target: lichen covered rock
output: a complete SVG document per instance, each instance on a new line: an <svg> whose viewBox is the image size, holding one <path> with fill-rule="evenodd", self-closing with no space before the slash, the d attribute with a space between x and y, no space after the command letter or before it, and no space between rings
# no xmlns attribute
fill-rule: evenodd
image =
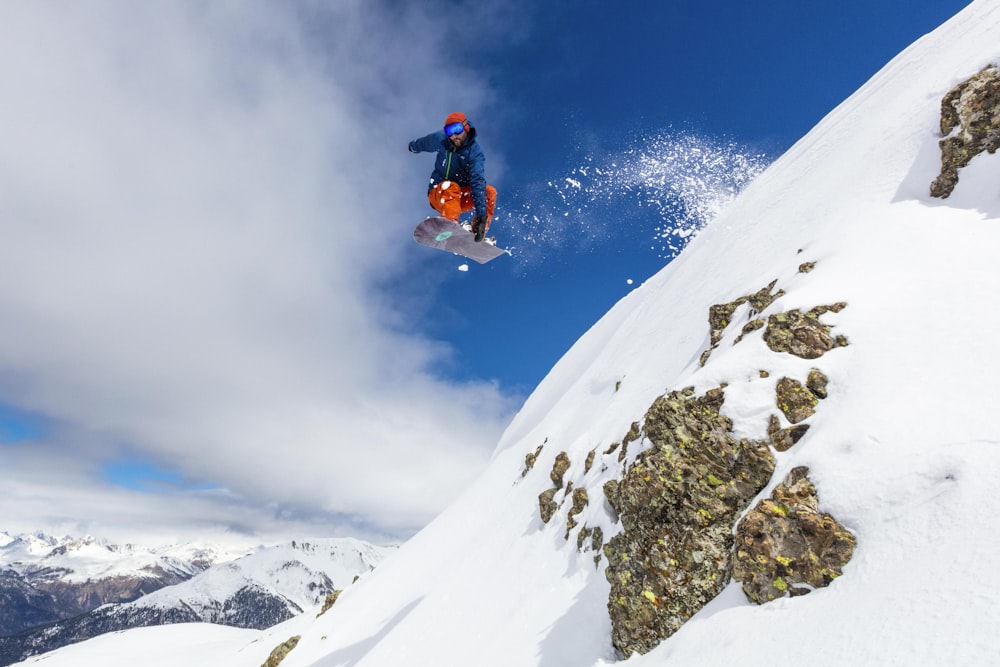
<svg viewBox="0 0 1000 667"><path fill-rule="evenodd" d="M562 488L563 484L563 478L570 465L570 461L567 453L564 451L558 454L549 477L557 488Z"/></svg>
<svg viewBox="0 0 1000 667"><path fill-rule="evenodd" d="M790 423L797 424L812 416L815 412L815 407L818 402L816 395L800 382L791 378L783 377L778 381L776 391L776 404Z"/></svg>
<svg viewBox="0 0 1000 667"><path fill-rule="evenodd" d="M620 483L616 478L606 481L603 487L603 491L608 504L614 512L616 520L620 512Z"/></svg>
<svg viewBox="0 0 1000 667"><path fill-rule="evenodd" d="M729 303L712 305L709 310L710 342L714 347L721 339L725 330L729 325L737 308L744 303L749 303L755 313L760 313L765 309L775 300L784 294L783 290L772 293L777 281L775 280L766 287L752 294L740 297Z"/></svg>
<svg viewBox="0 0 1000 667"><path fill-rule="evenodd" d="M765 326L765 321L761 319L754 319L749 322L742 328L741 332L734 340L733 344L735 345L742 341L745 336Z"/></svg>
<svg viewBox="0 0 1000 667"><path fill-rule="evenodd" d="M776 415L771 415L769 422L768 433L771 444L777 451L782 452L786 451L796 444L805 434L810 428L808 424L798 424L786 428L782 428L780 420Z"/></svg>
<svg viewBox="0 0 1000 667"><path fill-rule="evenodd" d="M1000 69L992 65L985 68L947 93L942 101L940 130L945 137L939 143L941 154L941 171L930 187L930 194L935 197L946 198L951 194L958 182L958 170L968 165L972 159L983 152L994 153L1000 145Z"/></svg>
<svg viewBox="0 0 1000 667"><path fill-rule="evenodd" d="M845 336L831 336L831 327L820 320L820 316L828 312L838 312L846 307L846 303L841 302L827 306L819 306L806 313L796 310L774 314L769 317L767 327L764 334L764 340L772 351L789 353L804 359L814 359L837 347L842 347L849 344Z"/></svg>
<svg viewBox="0 0 1000 667"><path fill-rule="evenodd" d="M581 487L573 490L572 495L572 504L568 514L567 520L566 539L568 539L571 531L577 524L576 517L585 509L589 502L589 498L586 489Z"/></svg>
<svg viewBox="0 0 1000 667"><path fill-rule="evenodd" d="M539 494L539 507L540 517L543 523L548 523L551 519L558 507L554 500L555 495L559 489L555 488L551 488Z"/></svg>
<svg viewBox="0 0 1000 667"><path fill-rule="evenodd" d="M700 358L700 365L704 366L712 352L721 340L727 327L731 322L737 308L745 303L749 303L753 313L760 313L778 298L785 294L784 290L772 291L778 281L774 280L766 287L752 294L740 297L729 303L712 305L709 309L710 341L710 347L703 352ZM753 320L744 325L741 333L734 343L738 343L747 334L763 326L763 320Z"/></svg>
<svg viewBox="0 0 1000 667"><path fill-rule="evenodd" d="M809 390L819 399L826 399L828 396L828 391L827 389L829 380L827 376L818 369L813 368L810 372L807 378L806 385Z"/></svg>
<svg viewBox="0 0 1000 667"><path fill-rule="evenodd" d="M787 595L802 595L815 588L826 586L842 573L843 568L851 558L856 542L855 537L831 516L820 512L815 488L808 478L808 468L798 467L775 489L770 498L761 501L738 523L732 576L741 582L745 595L759 604Z"/></svg>
<svg viewBox="0 0 1000 667"><path fill-rule="evenodd" d="M266 661L262 665L262 667L277 667L288 654L292 650L296 647L302 636L297 635L292 637L275 648L271 653Z"/></svg>
<svg viewBox="0 0 1000 667"><path fill-rule="evenodd" d="M326 596L320 612L316 615L319 617L329 610L336 602L343 591L341 590L334 590Z"/></svg>
<svg viewBox="0 0 1000 667"><path fill-rule="evenodd" d="M692 388L657 398L646 414L641 433L653 445L639 456L617 485L605 484L604 492L620 519L624 530L605 545L604 552L609 564L605 573L611 585L608 607L612 623L612 644L626 656L651 650L724 589L729 580L733 526L738 516L769 479L775 466L766 441L739 440L732 435L732 422L719 412L724 400L724 386L695 398Z"/></svg>
<svg viewBox="0 0 1000 667"><path fill-rule="evenodd" d="M545 443L538 446L536 450L525 455L525 465L521 475L522 478L526 476L533 468L537 460L543 449Z"/></svg>

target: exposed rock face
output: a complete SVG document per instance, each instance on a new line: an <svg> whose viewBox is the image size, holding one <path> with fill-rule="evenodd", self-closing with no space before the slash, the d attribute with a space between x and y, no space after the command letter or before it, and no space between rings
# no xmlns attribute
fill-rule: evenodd
<svg viewBox="0 0 1000 667"><path fill-rule="evenodd" d="M539 507L540 517L543 523L548 523L558 508L554 500L555 495L559 489L555 488L544 490L539 496Z"/></svg>
<svg viewBox="0 0 1000 667"><path fill-rule="evenodd" d="M586 489L582 488L575 488L572 494L572 505L568 514L566 534L566 539L568 539L571 531L577 524L576 517L589 504L589 498Z"/></svg>
<svg viewBox="0 0 1000 667"><path fill-rule="evenodd" d="M724 401L723 386L696 398L691 388L658 398L646 413L642 433L653 446L639 455L618 484L605 484L606 499L619 516L624 530L606 545L604 551L609 563L606 574L611 586L608 608L612 623L613 645L626 656L649 651L670 635L721 591L729 581L733 526L739 514L768 481L775 465L766 441L737 440L732 434L732 422L718 412Z"/></svg>
<svg viewBox="0 0 1000 667"><path fill-rule="evenodd" d="M562 488L563 484L563 478L570 465L570 461L566 452L560 452L557 456L552 470L550 474L551 479L556 488Z"/></svg>
<svg viewBox="0 0 1000 667"><path fill-rule="evenodd" d="M808 468L798 467L776 488L769 499L762 500L738 523L732 576L740 581L747 596L759 604L787 595L800 595L828 584L842 573L843 566L851 559L856 542L854 536L831 516L820 512L815 488L808 478Z"/></svg>
<svg viewBox="0 0 1000 667"><path fill-rule="evenodd" d="M777 405L790 423L797 424L812 416L815 412L815 407L818 401L817 397L804 385L798 381L784 376L777 384Z"/></svg>
<svg viewBox="0 0 1000 667"><path fill-rule="evenodd" d="M815 367L804 381L784 376L775 385L775 403L781 414L771 414L766 440L736 440L730 420L721 414L725 384L697 398L691 388L656 399L641 425L635 422L622 443L644 438L651 444L618 479L606 480L602 491L624 530L605 545L606 575L611 585L608 607L612 625L612 644L625 656L647 652L673 633L723 589L732 577L735 558L740 558L741 581L748 596L761 603L784 594L802 594L837 577L853 552L854 537L828 515L819 514L815 491L803 468L794 471L776 493L740 522L739 543L734 546L735 520L769 481L775 466L770 447L784 452L797 443L809 429L808 420L828 393L828 377ZM767 327L762 338L772 351L815 360L834 348L849 345L846 337L834 334L820 316L844 309L846 302L818 306L807 312L795 310L770 315L766 321L761 313L784 293L774 282L757 292L709 309L711 347L700 356L703 366L736 318L741 329L733 344L752 332ZM813 271L815 261L799 265L800 274ZM583 545L590 534L581 529L577 546ZM758 370L761 379L771 377L769 370ZM737 309L745 303L751 307L737 316ZM604 455L620 447L616 442Z"/></svg>
<svg viewBox="0 0 1000 667"><path fill-rule="evenodd" d="M772 415L769 422L768 435L772 446L778 451L786 451L799 441L809 429L809 425L800 423L814 414L819 400L827 397L828 378L820 371L814 368L810 372L805 385L793 379L785 377L779 380L776 389L776 405L793 426L782 429L780 420L776 415Z"/></svg>
<svg viewBox="0 0 1000 667"><path fill-rule="evenodd" d="M768 434L771 444L777 451L782 452L786 451L796 444L805 434L809 429L809 424L799 424L786 428L782 428L779 418L775 415L771 415L768 430Z"/></svg>
<svg viewBox="0 0 1000 667"><path fill-rule="evenodd" d="M819 306L806 313L794 310L769 316L764 338L770 349L776 352L786 352L805 359L814 359L837 347L847 346L848 342L845 336L832 337L831 327L820 321L820 316L828 312L838 312L847 306L842 302L827 306Z"/></svg>
<svg viewBox="0 0 1000 667"><path fill-rule="evenodd" d="M968 165L972 159L983 152L994 153L1000 145L1000 70L992 64L948 92L942 100L940 131L945 138L939 142L942 167L939 175L930 185L930 194L935 197L946 198L951 194L958 182L958 170Z"/></svg>
<svg viewBox="0 0 1000 667"><path fill-rule="evenodd" d="M750 304L753 313L760 313L776 300L786 293L782 290L772 293L777 281L775 280L766 287L752 294L740 297L729 303L712 305L709 310L710 340L710 347L702 353L700 360L701 365L704 366L712 352L719 344L738 307L746 303ZM763 320L752 320L745 325L737 342L745 335L763 326Z"/></svg>
<svg viewBox="0 0 1000 667"><path fill-rule="evenodd" d="M93 610L105 604L128 602L165 587L179 583L189 578L175 571L167 571L161 568L146 568L147 576L120 576L76 582L61 579L68 571L60 569L36 568L27 570L26 576L9 569L0 573L0 638L15 635L31 628L69 619Z"/></svg>
<svg viewBox="0 0 1000 667"><path fill-rule="evenodd" d="M104 604L129 602L162 588L180 583L190 578L158 568L149 568L151 578L144 578L133 576L111 577L81 584L68 583L53 576L50 581L35 581L35 587L56 597L66 609L78 609L80 613L94 609Z"/></svg>
<svg viewBox="0 0 1000 667"><path fill-rule="evenodd" d="M539 494L539 513L543 523L548 523L557 510L559 506L554 500L557 492L563 488L564 484L563 480L566 473L569 469L571 464L568 454L564 451L557 454L553 467L550 473L550 478L554 487L546 490ZM566 495L571 492L571 484L566 489Z"/></svg>
<svg viewBox="0 0 1000 667"><path fill-rule="evenodd" d="M38 589L25 582L15 571L0 571L0 636L15 634L28 628L61 619L73 615L66 612L55 596Z"/></svg>
<svg viewBox="0 0 1000 667"><path fill-rule="evenodd" d="M301 638L301 636L297 634L278 646L272 651L267 660L261 667L277 667L283 660L297 645Z"/></svg>
<svg viewBox="0 0 1000 667"><path fill-rule="evenodd" d="M343 591L338 589L329 593L325 599L321 611L317 615L317 617L321 616L331 608L336 602Z"/></svg>
<svg viewBox="0 0 1000 667"><path fill-rule="evenodd" d="M806 386L818 399L825 399L828 395L827 388L829 380L825 374L818 369L811 369L807 379Z"/></svg>
<svg viewBox="0 0 1000 667"><path fill-rule="evenodd" d="M543 445L539 445L535 452L526 454L525 457L525 466L521 474L522 478L526 476L533 468L538 457L540 455L544 445L544 442Z"/></svg>

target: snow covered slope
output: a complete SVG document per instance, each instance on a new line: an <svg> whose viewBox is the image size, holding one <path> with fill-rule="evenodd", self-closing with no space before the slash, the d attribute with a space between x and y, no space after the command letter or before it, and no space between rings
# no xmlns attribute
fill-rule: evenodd
<svg viewBox="0 0 1000 667"><path fill-rule="evenodd" d="M254 553L231 562L217 565L188 581L153 593L123 607L130 609L151 608L186 608L198 614L204 621L222 623L227 622L224 613L230 601L245 589L256 589L282 600L283 607L291 615L319 606L330 592L347 588L356 577L367 573L379 565L394 549L376 546L349 538L328 538L264 548ZM273 620L263 626L274 625Z"/></svg>
<svg viewBox="0 0 1000 667"><path fill-rule="evenodd" d="M40 533L12 537L6 545L0 546L0 567L7 567L30 579L76 583L121 577L157 578L164 572L172 573L183 580L200 572L218 556L208 558L203 552L196 558L181 558L171 555L164 555L157 550L130 544L120 545L92 537L55 537Z"/></svg>
<svg viewBox="0 0 1000 667"><path fill-rule="evenodd" d="M991 306L1000 292L1000 155L982 155L964 171L955 193L947 200L930 199L927 188L937 174L940 100L953 86L1000 58L1000 3L978 0L938 30L914 44L825 119L753 184L672 263L617 305L570 350L534 392L503 437L488 470L464 496L317 619L303 616L261 633L237 637L202 661L175 635L187 665L259 665L274 646L294 635L302 636L281 667L496 665L582 666L614 664L604 557L576 540L582 527L600 528L606 538L622 530L601 489L623 474L618 451L609 452L663 393L692 386L697 394L726 384L723 411L741 438L766 438L778 377L803 377L816 366L829 378L828 392L803 438L788 451L775 453L776 471L759 497L767 497L792 468L808 466L821 506L858 538L853 557L830 587L756 606L733 584L657 649L629 660L629 665L927 665L996 663L1000 556L992 531L1000 509L993 479L1000 466L1000 430L993 405L1000 364L1000 311ZM821 317L850 343L813 360L774 353L752 329L737 346L735 338L752 313L739 308L704 367L698 363L709 342L708 308L760 290L774 281L783 293L761 316L846 301L847 308ZM567 531L572 504L565 489L553 497L558 509L547 524L539 517L539 494L554 486L548 474L562 451L570 463L563 478L590 498ZM101 658L101 666L141 664L150 654L127 632L117 644L129 657ZM47 656L46 667L87 664L94 651L86 643ZM649 442L642 438L628 452L626 467ZM526 471L525 456L539 452L533 468Z"/></svg>
<svg viewBox="0 0 1000 667"><path fill-rule="evenodd" d="M245 628L268 628L308 610L313 611L323 604L327 595L350 585L355 578L372 571L394 548L376 546L349 538L328 538L262 548L247 556L213 566L189 580L159 589L130 603L105 605L85 614L8 638L0 637L0 664L91 637L130 628L165 624L203 622Z"/></svg>
<svg viewBox="0 0 1000 667"><path fill-rule="evenodd" d="M191 578L215 562L235 558L247 552L213 546L188 544L154 548L130 544L120 545L92 537L53 536L40 532L31 534L12 535L0 534L0 637L17 633L35 626L73 617L107 603L128 602L163 587L173 585Z"/></svg>

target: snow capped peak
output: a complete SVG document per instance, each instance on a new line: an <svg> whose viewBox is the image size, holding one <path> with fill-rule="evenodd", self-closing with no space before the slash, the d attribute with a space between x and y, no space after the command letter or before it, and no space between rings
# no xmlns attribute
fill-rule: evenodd
<svg viewBox="0 0 1000 667"><path fill-rule="evenodd" d="M4 533L6 543L0 545L0 566L10 566L21 561L33 561L48 555L55 548L73 540L66 537L58 538L51 536L44 532L38 531L34 533L11 535Z"/></svg>
<svg viewBox="0 0 1000 667"><path fill-rule="evenodd" d="M0 568L9 568L29 577L44 576L51 580L58 579L68 583L77 583L127 577L144 578L160 578L166 573L185 579L200 572L216 562L234 559L246 554L247 550L201 544L172 545L150 548L135 544L116 544L106 539L88 535L81 537L67 536L55 537L39 531L31 534L5 535L0 544Z"/></svg>
<svg viewBox="0 0 1000 667"><path fill-rule="evenodd" d="M275 546L261 548L243 557L217 565L186 582L154 592L131 604L136 607L173 607L181 604L190 608L202 608L230 598L247 586L271 591L283 597L297 613L321 604L328 593L350 586L357 577L371 571L395 550L387 547L379 547L349 538L325 538L306 541L295 541Z"/></svg>

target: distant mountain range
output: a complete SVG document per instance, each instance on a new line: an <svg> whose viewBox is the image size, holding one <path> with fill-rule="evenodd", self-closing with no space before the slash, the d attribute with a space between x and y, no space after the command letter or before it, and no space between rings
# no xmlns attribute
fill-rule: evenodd
<svg viewBox="0 0 1000 667"><path fill-rule="evenodd" d="M113 544L93 538L56 538L42 533L12 536L0 532L0 665L7 665L27 657L105 633L135 627L185 622L207 622L244 628L264 629L322 604L328 593L340 590L381 562L394 548L380 547L349 538L330 538L258 548L249 552L206 545L185 544L154 548Z"/></svg>

